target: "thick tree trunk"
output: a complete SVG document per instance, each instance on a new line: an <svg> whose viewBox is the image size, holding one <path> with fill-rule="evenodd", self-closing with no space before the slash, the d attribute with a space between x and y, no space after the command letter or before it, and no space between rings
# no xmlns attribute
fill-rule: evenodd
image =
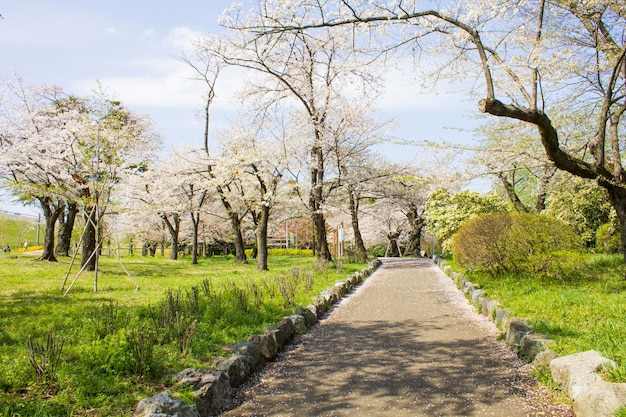
<svg viewBox="0 0 626 417"><path fill-rule="evenodd" d="M192 211L191 216L193 233L192 236L192 264L194 265L198 264L197 256L198 250L198 232L200 220L199 213L196 212L195 215Z"/></svg>
<svg viewBox="0 0 626 417"><path fill-rule="evenodd" d="M410 227L409 235L408 239L407 248L405 254L409 253L417 257L421 257L421 237L423 229L425 224L425 220L418 212L416 205L412 205L409 209L406 214Z"/></svg>
<svg viewBox="0 0 626 417"><path fill-rule="evenodd" d="M400 257L400 252L398 243L398 239L401 233L400 231L391 232L391 231L387 233L387 237L389 241L390 248L391 254L388 256L395 257Z"/></svg>
<svg viewBox="0 0 626 417"><path fill-rule="evenodd" d="M235 261L241 263L247 263L247 258L245 252L245 246L241 229L241 219L230 203L222 187L218 186L217 190L220 196L222 203L228 214L230 220L233 233L235 237Z"/></svg>
<svg viewBox="0 0 626 417"><path fill-rule="evenodd" d="M256 247L258 248L257 259L257 271L268 270L268 251L267 238L270 207L262 204L258 221L256 237Z"/></svg>
<svg viewBox="0 0 626 417"><path fill-rule="evenodd" d="M367 258L367 251L365 247L363 239L360 231L358 214L359 210L359 202L357 197L356 197L353 189L349 189L349 209L351 217L351 223L354 235L354 249L356 257L359 262L366 262Z"/></svg>
<svg viewBox="0 0 626 417"><path fill-rule="evenodd" d="M162 214L161 217L167 228L169 232L170 236L171 247L170 260L177 260L178 258L179 233L180 229L180 218L178 213L173 213L171 222L167 214Z"/></svg>
<svg viewBox="0 0 626 417"><path fill-rule="evenodd" d="M85 220L85 229L83 233L83 240L81 256L82 256L81 265L86 271L93 271L96 269L97 259L97 255L95 252L97 245L96 233L97 221L97 217L98 215L95 209L90 207L86 207L84 216Z"/></svg>
<svg viewBox="0 0 626 417"><path fill-rule="evenodd" d="M607 190L610 202L614 208L620 224L620 232L622 247L622 252L624 261L626 264L626 189L622 187L599 181L599 184Z"/></svg>
<svg viewBox="0 0 626 417"><path fill-rule="evenodd" d="M38 198L43 212L46 225L46 228L44 236L43 253L38 259L53 262L57 262L54 251L55 243L55 228L58 218L65 207L61 204L56 206L51 202L49 198Z"/></svg>
<svg viewBox="0 0 626 417"><path fill-rule="evenodd" d="M69 252L71 245L71 239L76 216L78 214L79 210L76 203L68 203L63 213L59 217L59 222L60 226L58 236L58 242L56 248L56 253L60 256L69 256Z"/></svg>
<svg viewBox="0 0 626 417"><path fill-rule="evenodd" d="M245 253L245 245L241 228L241 219L237 213L233 211L229 211L229 217L231 221L231 225L235 236L235 261L239 263L247 263L247 257Z"/></svg>

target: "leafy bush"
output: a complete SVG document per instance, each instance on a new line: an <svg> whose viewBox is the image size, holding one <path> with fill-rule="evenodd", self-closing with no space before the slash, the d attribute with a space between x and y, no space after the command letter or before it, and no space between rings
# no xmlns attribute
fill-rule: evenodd
<svg viewBox="0 0 626 417"><path fill-rule="evenodd" d="M495 275L508 269L506 240L512 221L511 216L507 213L495 213L475 217L465 223L453 237L452 242L452 251L454 258L459 264L468 269L481 269Z"/></svg>
<svg viewBox="0 0 626 417"><path fill-rule="evenodd" d="M541 215L496 213L478 216L464 224L453 237L452 250L455 260L465 269L484 270L495 276L504 272L522 273L563 277L576 269L576 255L566 255L562 250L572 249L578 242L578 238L570 227L562 221Z"/></svg>
<svg viewBox="0 0 626 417"><path fill-rule="evenodd" d="M386 249L386 245L381 243L382 244L377 244L369 248L368 247L368 252L371 256L376 257L381 257L385 256Z"/></svg>
<svg viewBox="0 0 626 417"><path fill-rule="evenodd" d="M528 214L514 214L510 232L507 243L509 256L509 261L513 267L513 272L562 277L562 275L576 269L567 266L571 260L565 259L562 251L574 248L580 242L572 227L560 220L547 216Z"/></svg>
<svg viewBox="0 0 626 417"><path fill-rule="evenodd" d="M603 253L621 253L621 241L619 225L616 220L610 222L606 223L599 227L596 233L596 249Z"/></svg>

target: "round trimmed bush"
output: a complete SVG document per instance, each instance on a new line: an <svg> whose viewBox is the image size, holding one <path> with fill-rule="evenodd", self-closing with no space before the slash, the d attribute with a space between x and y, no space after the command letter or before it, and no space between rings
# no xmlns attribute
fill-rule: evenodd
<svg viewBox="0 0 626 417"><path fill-rule="evenodd" d="M563 252L575 248L579 243L579 239L571 227L564 222L548 216L529 214L494 213L475 217L460 228L452 239L452 252L456 262L464 268L487 271L494 276L504 272L525 273L536 275L564 275L570 269L567 265L572 265L571 256L565 256Z"/></svg>

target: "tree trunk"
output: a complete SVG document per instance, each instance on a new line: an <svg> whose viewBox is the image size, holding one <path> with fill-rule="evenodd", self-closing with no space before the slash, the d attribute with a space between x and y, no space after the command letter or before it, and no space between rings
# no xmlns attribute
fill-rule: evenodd
<svg viewBox="0 0 626 417"><path fill-rule="evenodd" d="M391 232L391 231L387 233L387 237L389 241L391 253L390 257L400 257L400 252L398 243L398 239L401 233L400 231Z"/></svg>
<svg viewBox="0 0 626 417"><path fill-rule="evenodd" d="M614 208L620 224L620 231L623 259L626 264L626 189L617 185L599 181L599 184L607 190L610 202Z"/></svg>
<svg viewBox="0 0 626 417"><path fill-rule="evenodd" d="M97 217L98 215L95 208L86 207L84 216L85 220L85 229L83 233L83 238L81 267L82 267L87 271L92 271L96 270L97 256L95 252L97 244L96 237Z"/></svg>
<svg viewBox="0 0 626 417"><path fill-rule="evenodd" d="M56 206L51 202L49 198L45 197L43 198L38 198L43 212L46 225L46 228L44 236L43 253L38 259L53 262L57 262L54 251L55 233L55 228L58 218L65 207L61 204Z"/></svg>
<svg viewBox="0 0 626 417"><path fill-rule="evenodd" d="M257 240L258 253L257 264L257 271L268 270L268 246L267 242L268 224L270 211L270 207L262 204L257 229Z"/></svg>
<svg viewBox="0 0 626 417"><path fill-rule="evenodd" d="M71 245L71 239L76 216L79 210L76 203L68 203L64 211L59 217L60 226L58 236L58 242L56 248L56 253L61 256L69 256L69 252Z"/></svg>
<svg viewBox="0 0 626 417"><path fill-rule="evenodd" d="M425 223L425 219L418 213L418 209L415 205L411 205L408 210L406 216L408 220L410 228L408 239L407 248L405 254L409 253L417 257L421 257L421 237L422 233Z"/></svg>
<svg viewBox="0 0 626 417"><path fill-rule="evenodd" d="M171 222L166 214L162 214L161 216L168 230L170 235L171 247L170 260L177 260L178 258L179 233L180 229L180 218L178 213L173 213Z"/></svg>
<svg viewBox="0 0 626 417"><path fill-rule="evenodd" d="M239 263L247 263L247 257L245 253L245 245L242 232L241 231L241 219L237 213L233 211L230 211L229 214L234 235L235 235L235 261Z"/></svg>
<svg viewBox="0 0 626 417"><path fill-rule="evenodd" d="M356 257L359 262L367 262L367 251L365 247L363 239L360 231L358 214L359 210L359 202L352 187L349 187L349 193L348 191L349 201L349 209L351 217L351 223L354 235L354 240L355 246L354 248Z"/></svg>
<svg viewBox="0 0 626 417"><path fill-rule="evenodd" d="M238 214L233 208L226 196L225 192L221 186L217 186L217 190L220 196L222 203L228 214L230 220L233 233L235 237L235 261L241 263L247 263L247 258L245 252L245 247L241 230L241 219Z"/></svg>
<svg viewBox="0 0 626 417"><path fill-rule="evenodd" d="M198 248L198 234L199 224L200 220L198 211L195 214L191 211L191 217L193 228L192 226L193 231L192 246L192 264L194 265L198 264L197 256Z"/></svg>

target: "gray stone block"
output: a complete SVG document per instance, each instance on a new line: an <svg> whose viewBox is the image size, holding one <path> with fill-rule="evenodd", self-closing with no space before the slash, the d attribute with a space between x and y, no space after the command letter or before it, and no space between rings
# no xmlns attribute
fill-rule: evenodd
<svg viewBox="0 0 626 417"><path fill-rule="evenodd" d="M573 410L576 417L613 417L618 409L626 405L626 383L612 383L605 381L596 381L587 386L583 391L574 398Z"/></svg>
<svg viewBox="0 0 626 417"><path fill-rule="evenodd" d="M550 362L550 367L554 381L563 387L564 390L570 397L575 399L585 388L591 384L603 380L598 371L604 366L615 366L614 362L604 357L598 352L594 350L587 351L557 358Z"/></svg>
<svg viewBox="0 0 626 417"><path fill-rule="evenodd" d="M505 319L513 315L512 311L508 309L496 307L495 312L495 322L496 326L502 330L504 330Z"/></svg>
<svg viewBox="0 0 626 417"><path fill-rule="evenodd" d="M520 320L516 319L512 319L507 321L505 325L506 327L505 337L504 339L510 346L519 347L521 346L522 339L528 334L533 332L532 328L526 323Z"/></svg>
<svg viewBox="0 0 626 417"><path fill-rule="evenodd" d="M216 369L224 372L228 377L232 387L237 387L243 384L249 379L251 372L251 365L249 360L246 356L235 354L229 358L221 360L216 364Z"/></svg>
<svg viewBox="0 0 626 417"><path fill-rule="evenodd" d="M172 398L168 392L162 392L153 396L140 400L133 414L133 417L200 417L195 406L186 404L181 401Z"/></svg>
<svg viewBox="0 0 626 417"><path fill-rule="evenodd" d="M267 361L271 361L277 356L278 352L278 346L275 339L273 335L268 333L259 334L250 336L247 340L250 343L256 344L260 348L261 356Z"/></svg>
<svg viewBox="0 0 626 417"><path fill-rule="evenodd" d="M191 387L194 391L196 398L196 407L199 415L204 416L215 415L221 410L229 406L231 402L232 390L228 377L224 372L216 370L196 369L188 368L178 373L174 376L174 380L183 387Z"/></svg>
<svg viewBox="0 0 626 417"><path fill-rule="evenodd" d="M524 336L521 341L521 354L522 358L530 362L534 361L535 357L542 351L548 350L550 346L554 344L553 340L542 334L538 333L529 333Z"/></svg>
<svg viewBox="0 0 626 417"><path fill-rule="evenodd" d="M232 350L233 354L243 356L247 359L250 364L251 372L261 369L265 365L265 361L261 353L261 349L257 344L244 341L235 345Z"/></svg>

